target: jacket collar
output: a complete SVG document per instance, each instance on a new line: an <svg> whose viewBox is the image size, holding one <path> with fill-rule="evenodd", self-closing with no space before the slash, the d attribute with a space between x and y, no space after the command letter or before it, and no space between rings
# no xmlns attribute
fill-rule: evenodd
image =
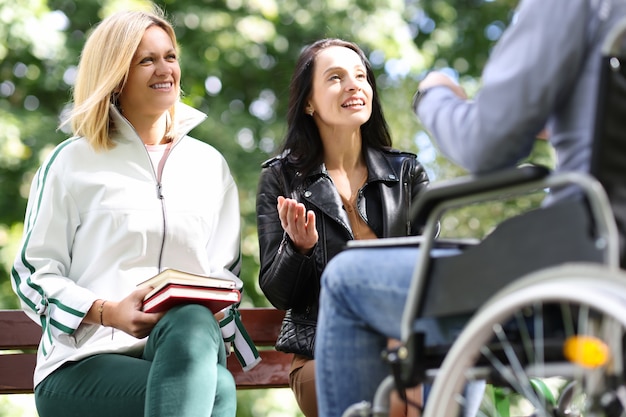
<svg viewBox="0 0 626 417"><path fill-rule="evenodd" d="M303 191L302 198L306 200L317 207L328 216L340 224L351 234L351 229L349 219L346 212L342 208L344 204L335 188L331 186L330 178L326 171L325 165L322 163L308 175L309 184ZM365 150L365 157L368 168L368 176L367 183L379 182L396 183L400 181L400 177L398 173L387 157L385 152L380 150L367 148ZM366 215L362 200L358 202L363 215Z"/></svg>
<svg viewBox="0 0 626 417"><path fill-rule="evenodd" d="M389 161L384 152L378 149L369 148L365 148L365 157L368 170L368 182L380 181L383 182L397 182L400 180L400 176L394 167Z"/></svg>
<svg viewBox="0 0 626 417"><path fill-rule="evenodd" d="M175 132L175 137L174 141L177 142L190 131L197 126L207 118L206 114L181 102L175 104L176 123ZM115 141L134 140L133 138L139 138L134 128L127 119L123 116L115 105L110 104L110 114L114 125L116 129L112 136Z"/></svg>
<svg viewBox="0 0 626 417"><path fill-rule="evenodd" d="M385 154L382 150L371 148L364 148L365 159L368 170L368 177L367 182L389 182L394 183L399 181L400 176L394 167L389 161ZM324 164L322 163L310 172L308 176L310 179L321 175L328 175Z"/></svg>

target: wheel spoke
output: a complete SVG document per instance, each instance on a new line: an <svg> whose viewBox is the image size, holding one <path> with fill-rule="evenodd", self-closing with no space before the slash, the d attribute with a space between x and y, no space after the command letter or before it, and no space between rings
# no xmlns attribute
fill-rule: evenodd
<svg viewBox="0 0 626 417"><path fill-rule="evenodd" d="M510 412L511 416L563 417L626 417L626 388L623 356L626 330L626 304L621 294L626 294L626 275L594 267L572 267L537 272L525 278L523 282L503 291L482 307L466 326L449 351L436 377L426 407L424 417L460 417L459 406L466 408L468 403L466 387L470 381L482 380L499 388L509 390L510 410L506 401L495 404L484 399L482 409L476 416L493 417ZM574 355L566 349L568 343L573 343Z"/></svg>

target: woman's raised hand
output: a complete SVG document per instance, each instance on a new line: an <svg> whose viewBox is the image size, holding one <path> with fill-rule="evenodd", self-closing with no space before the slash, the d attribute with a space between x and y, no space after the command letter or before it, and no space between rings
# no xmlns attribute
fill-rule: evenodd
<svg viewBox="0 0 626 417"><path fill-rule="evenodd" d="M292 199L279 196L277 200L277 208L282 227L288 235L293 243L297 251L303 254L308 254L318 241L318 234L315 225L315 215L313 211L307 211L304 205Z"/></svg>

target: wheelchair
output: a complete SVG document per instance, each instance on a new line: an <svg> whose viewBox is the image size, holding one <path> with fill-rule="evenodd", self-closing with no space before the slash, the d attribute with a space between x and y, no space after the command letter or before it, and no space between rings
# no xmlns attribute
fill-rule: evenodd
<svg viewBox="0 0 626 417"><path fill-rule="evenodd" d="M622 177L626 169L626 25L625 18L608 36L603 47L598 104L590 173L553 173L541 166L523 166L502 172L460 178L435 184L421 196L415 211L416 218L425 219L424 233L419 241L420 250L402 320L401 345L383 355L393 371L380 385L373 401L355 404L344 413L344 417L388 416L390 393L423 384L431 387L422 417L491 416L507 415L554 417L626 416L626 261L624 239L626 235L626 182ZM488 236L476 243L458 242L464 248L458 255L436 258L430 257L431 249L455 243L437 238L438 225L444 213L451 209L547 189L564 191L573 188L578 190L577 196L524 213L502 222ZM485 400L480 408L471 406L468 387L485 385L499 390L516 401L516 410L503 410ZM415 331L415 323L422 318L434 318L448 337L447 343L429 344L427 334ZM558 391L545 389L546 382L558 382Z"/></svg>

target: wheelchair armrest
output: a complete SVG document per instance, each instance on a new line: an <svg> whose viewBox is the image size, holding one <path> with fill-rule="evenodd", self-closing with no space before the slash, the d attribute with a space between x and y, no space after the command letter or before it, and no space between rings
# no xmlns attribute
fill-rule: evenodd
<svg viewBox="0 0 626 417"><path fill-rule="evenodd" d="M484 192L495 191L504 188L529 183L542 179L548 176L552 172L549 168L537 165L523 165L523 166L485 174L466 176L431 184L424 192L420 193L414 202L411 215L418 223L423 224L434 208L444 201L479 194Z"/></svg>

